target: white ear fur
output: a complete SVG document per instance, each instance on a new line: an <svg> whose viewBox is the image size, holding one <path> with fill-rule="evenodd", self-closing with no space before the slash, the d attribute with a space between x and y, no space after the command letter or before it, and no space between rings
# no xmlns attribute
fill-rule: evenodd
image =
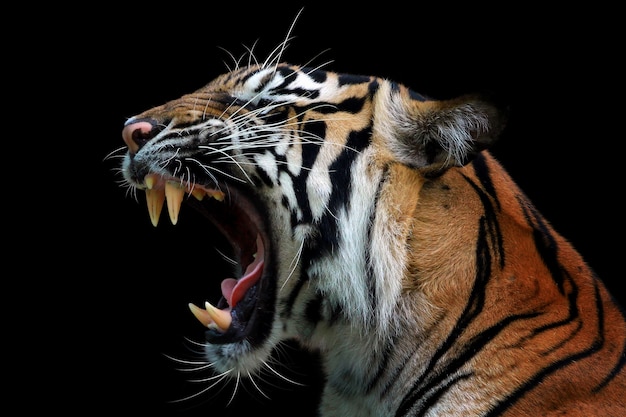
<svg viewBox="0 0 626 417"><path fill-rule="evenodd" d="M456 99L443 101L429 100L420 101L411 97L408 90L404 88L394 88L386 81L377 93L375 108L374 125L375 131L384 137L392 154L399 162L426 172L441 171L453 166L461 166L467 164L481 151L487 148L496 141L504 126L504 115L492 104L476 96L464 96Z"/></svg>

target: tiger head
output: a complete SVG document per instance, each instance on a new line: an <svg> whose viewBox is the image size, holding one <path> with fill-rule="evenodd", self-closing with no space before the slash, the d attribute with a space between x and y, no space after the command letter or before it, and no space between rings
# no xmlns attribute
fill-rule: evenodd
<svg viewBox="0 0 626 417"><path fill-rule="evenodd" d="M494 141L503 126L503 116L488 102L472 96L448 101L430 100L400 84L376 77L347 75L283 63L275 65L254 65L223 74L199 90L127 119L122 136L128 148L122 172L128 186L145 192L150 218L155 227L165 204L172 224L177 222L181 203L192 205L214 223L230 242L238 267L233 278L221 280L222 299L208 301L204 309L190 304L192 312L206 328L206 355L220 373L233 369L242 373L257 370L276 345L288 338L300 339L304 344L323 348L335 342L345 343L347 330L360 338L387 339L397 334L404 318L396 313L402 295L416 285L407 281L408 251L406 241L411 231L412 213L422 186L451 168L463 166ZM220 277L211 277L220 286Z"/></svg>

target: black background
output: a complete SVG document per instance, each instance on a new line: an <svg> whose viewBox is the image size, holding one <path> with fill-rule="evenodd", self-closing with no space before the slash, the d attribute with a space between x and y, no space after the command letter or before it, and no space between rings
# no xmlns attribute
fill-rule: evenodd
<svg viewBox="0 0 626 417"><path fill-rule="evenodd" d="M34 43L48 55L36 57L39 76L29 82L34 92L45 85L46 95L35 94L39 103L49 100L36 111L51 114L53 121L39 138L40 143L52 144L59 156L47 171L55 174L54 188L46 203L58 212L37 239L46 257L35 257L22 268L46 267L39 289L54 296L47 300L46 331L39 330L33 359L43 368L25 376L38 381L30 390L35 404L41 392L53 393L49 404L67 410L169 415L240 415L244 410L290 416L296 401L300 416L313 415L320 377L314 357L287 347L280 372L309 386L299 387L268 377L262 387L269 400L252 389L242 389L228 407L232 385L220 392L215 389L189 402L171 403L208 385L186 381L197 376L179 369L167 356L188 357L189 339L202 340L202 328L187 310L187 302L202 304L213 292L221 266L211 246L216 233L183 207L179 224L173 228L165 216L157 229L150 224L142 195L136 201L117 183L119 159L106 159L106 155L122 146L121 129L127 117L201 87L233 63L224 49L239 57L255 44L255 55L261 60L282 41L302 5L174 2L166 5L112 6L94 3L89 10L55 10L65 18L49 20ZM407 85L425 95L442 99L473 92L494 94L511 108L510 124L493 152L549 221L574 244L623 303L624 295L619 289L623 248L622 169L623 116L612 110L622 84L618 62L623 51L612 19L616 11L601 9L552 9L510 5L492 8L446 4L398 6L388 2L374 5L305 4L283 59L298 64L311 62L339 72L379 75ZM42 371L45 364L56 365L49 371ZM24 244L27 253L39 250Z"/></svg>

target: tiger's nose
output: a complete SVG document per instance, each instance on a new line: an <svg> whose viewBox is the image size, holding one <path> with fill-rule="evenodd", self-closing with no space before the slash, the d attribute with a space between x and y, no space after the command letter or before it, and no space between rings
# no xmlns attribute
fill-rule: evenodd
<svg viewBox="0 0 626 417"><path fill-rule="evenodd" d="M157 125L157 121L150 119L138 119L127 122L122 131L122 136L131 154L135 154L143 146L158 133Z"/></svg>

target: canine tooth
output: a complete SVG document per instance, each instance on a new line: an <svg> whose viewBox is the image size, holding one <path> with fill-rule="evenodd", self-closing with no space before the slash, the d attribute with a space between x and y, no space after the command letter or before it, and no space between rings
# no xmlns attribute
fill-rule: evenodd
<svg viewBox="0 0 626 417"><path fill-rule="evenodd" d="M167 202L168 213L171 221L174 226L177 222L179 213L182 202L184 195L184 189L177 184L170 182L166 182L165 187L165 195Z"/></svg>
<svg viewBox="0 0 626 417"><path fill-rule="evenodd" d="M205 302L206 311L213 321L216 323L220 330L225 331L229 328L232 320L232 318L229 311L225 310L220 310L213 306L209 302Z"/></svg>
<svg viewBox="0 0 626 417"><path fill-rule="evenodd" d="M159 189L145 189L146 196L146 200L150 218L152 224L156 227L158 223L161 212L164 204L165 198L165 192L163 188Z"/></svg>
<svg viewBox="0 0 626 417"><path fill-rule="evenodd" d="M188 305L191 311L196 318L197 319L206 327L208 327L213 321L211 317L207 311L198 307L192 303L189 303Z"/></svg>

